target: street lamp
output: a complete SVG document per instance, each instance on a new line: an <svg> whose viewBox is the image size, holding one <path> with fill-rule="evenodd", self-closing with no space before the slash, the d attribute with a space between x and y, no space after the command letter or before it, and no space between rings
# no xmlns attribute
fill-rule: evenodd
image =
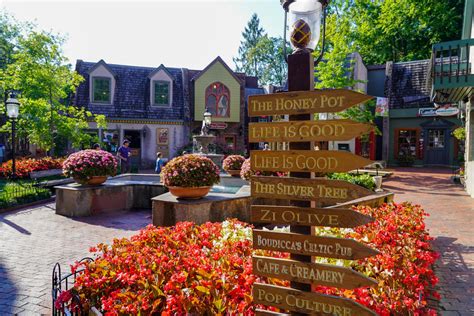
<svg viewBox="0 0 474 316"><path fill-rule="evenodd" d="M207 108L206 108L205 112L203 115L203 121L201 131L201 135L208 135L212 121L212 113L209 112Z"/></svg>
<svg viewBox="0 0 474 316"><path fill-rule="evenodd" d="M15 131L16 119L17 119L19 115L19 111L20 103L17 99L15 94L11 93L9 98L6 100L6 104L7 116L11 119L12 123L12 179L16 178L16 169L15 148Z"/></svg>
<svg viewBox="0 0 474 316"><path fill-rule="evenodd" d="M305 52L312 52L316 47L320 39L321 17L323 21L323 34L321 52L319 56L315 61L315 65L321 60L323 55L325 44L326 14L326 9L329 3L329 0L280 0L285 12L284 35L284 48L285 59L287 58L286 49L286 37L287 25L289 25L290 37L290 42L295 54L296 53Z"/></svg>

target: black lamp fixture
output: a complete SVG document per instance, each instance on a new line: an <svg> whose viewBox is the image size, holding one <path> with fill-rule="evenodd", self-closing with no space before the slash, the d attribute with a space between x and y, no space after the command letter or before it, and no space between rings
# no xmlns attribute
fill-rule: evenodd
<svg viewBox="0 0 474 316"><path fill-rule="evenodd" d="M286 32L289 24L290 40L291 45L294 50L293 53L313 51L316 47L320 39L321 19L323 25L322 42L320 55L318 57L315 61L315 66L320 62L323 56L325 45L325 37L326 23L327 7L329 4L329 0L280 0L285 12L284 31L284 45L283 49L286 61L287 60L286 45Z"/></svg>
<svg viewBox="0 0 474 316"><path fill-rule="evenodd" d="M12 123L12 145L11 143L12 149L12 179L16 179L16 159L15 146L16 142L15 138L16 126L16 121L19 115L20 103L17 98L17 92L11 92L8 98L5 102L6 109L7 115L10 119Z"/></svg>

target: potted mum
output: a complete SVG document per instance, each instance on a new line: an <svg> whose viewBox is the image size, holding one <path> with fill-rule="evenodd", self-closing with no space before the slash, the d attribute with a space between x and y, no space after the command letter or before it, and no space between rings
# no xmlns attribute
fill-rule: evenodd
<svg viewBox="0 0 474 316"><path fill-rule="evenodd" d="M239 155L230 155L224 159L223 162L223 169L232 176L235 177L240 177L241 167L242 169L242 164L244 163L245 159L243 156Z"/></svg>
<svg viewBox="0 0 474 316"><path fill-rule="evenodd" d="M117 169L117 161L113 155L103 150L84 150L72 154L63 162L63 172L65 176L73 178L77 183L84 185L99 185L105 182L108 176L115 176Z"/></svg>
<svg viewBox="0 0 474 316"><path fill-rule="evenodd" d="M161 178L164 184L169 190L171 194L179 198L188 199L198 199L207 195L213 185L219 183L220 179L220 172L219 167L208 158L200 155L189 154L172 159L162 170L161 174Z"/></svg>

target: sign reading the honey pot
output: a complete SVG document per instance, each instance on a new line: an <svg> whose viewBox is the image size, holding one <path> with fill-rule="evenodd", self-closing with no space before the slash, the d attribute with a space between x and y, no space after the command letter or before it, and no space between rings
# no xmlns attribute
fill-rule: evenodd
<svg viewBox="0 0 474 316"><path fill-rule="evenodd" d="M256 224L264 224L298 226L317 226L349 228L370 223L374 219L351 209L349 204L339 208L337 203L349 203L354 200L365 198L374 195L372 191L345 181L322 178L306 178L255 176L251 179L251 197L278 200L303 201L314 201L335 206L333 208L262 205L252 205L251 210L251 221ZM289 253L296 255L355 260L377 255L379 251L352 239L253 229L253 248ZM350 90L326 90L316 91L293 92L253 96L249 97L249 116L268 116L288 114L306 114L332 112L338 112L373 98ZM374 286L376 281L349 268L332 265L258 256L253 256L253 271L257 275L305 284L329 286L345 289L352 289L364 286ZM278 151L251 151L251 170L278 172L313 172L322 173L345 172L369 165L372 161L348 152L320 150L300 150ZM255 123L249 124L249 142L300 142L349 140L372 131L372 126L348 120L327 120L325 121L302 121ZM360 315L375 315L374 312L349 299L266 284L254 283L253 294L255 303L276 307L280 309L301 313L351 316ZM273 312L257 311L260 315L278 315Z"/></svg>

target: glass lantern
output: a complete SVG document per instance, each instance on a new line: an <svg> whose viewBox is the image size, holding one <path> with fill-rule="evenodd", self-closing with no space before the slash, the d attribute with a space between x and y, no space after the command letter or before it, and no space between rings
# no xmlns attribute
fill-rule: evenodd
<svg viewBox="0 0 474 316"><path fill-rule="evenodd" d="M303 50L307 49L311 51L315 49L319 40L320 36L321 19L323 7L321 3L317 0L296 0L289 5L288 10L288 20L290 43L295 50Z"/></svg>
<svg viewBox="0 0 474 316"><path fill-rule="evenodd" d="M212 122L212 115L208 110L207 108L206 110L203 116L204 116L204 122L206 126L210 126Z"/></svg>
<svg viewBox="0 0 474 316"><path fill-rule="evenodd" d="M7 115L9 118L14 119L18 118L19 114L19 108L20 104L18 100L14 97L9 97L6 102Z"/></svg>

